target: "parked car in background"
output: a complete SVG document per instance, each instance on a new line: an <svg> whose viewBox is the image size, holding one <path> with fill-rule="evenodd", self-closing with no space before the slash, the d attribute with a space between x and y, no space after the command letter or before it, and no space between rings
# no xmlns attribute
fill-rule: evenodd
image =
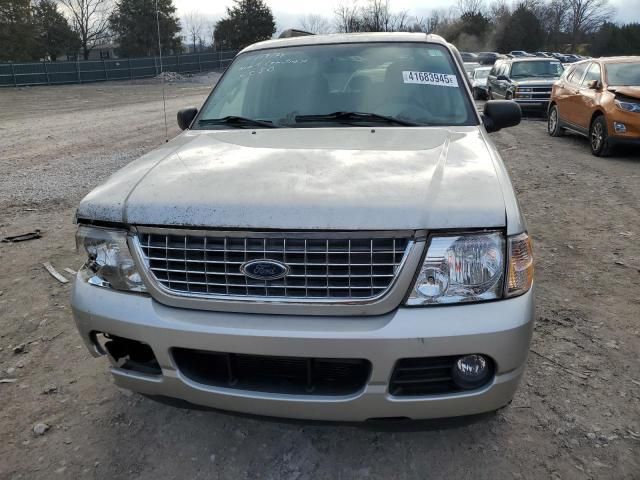
<svg viewBox="0 0 640 480"><path fill-rule="evenodd" d="M565 63L565 54L560 53L556 52L554 52L550 54L553 57L564 63Z"/></svg>
<svg viewBox="0 0 640 480"><path fill-rule="evenodd" d="M582 57L578 56L580 55L570 54L566 54L568 55L564 55L564 59L563 59L562 63L574 63L582 60Z"/></svg>
<svg viewBox="0 0 640 480"><path fill-rule="evenodd" d="M513 57L526 57L531 55L526 52L527 51L520 51L517 50L509 52L509 55Z"/></svg>
<svg viewBox="0 0 640 480"><path fill-rule="evenodd" d="M588 60L571 65L554 85L549 106L548 121L548 131L551 136L560 136L568 130L588 137L592 153L597 156L606 156L618 144L629 144L640 148L640 56L634 57L617 57Z"/></svg>
<svg viewBox="0 0 640 480"><path fill-rule="evenodd" d="M463 62L463 67L469 78L470 80L474 79L472 77L473 73L476 68L480 67L480 64L477 62Z"/></svg>
<svg viewBox="0 0 640 480"><path fill-rule="evenodd" d="M478 62L478 55L474 53L466 52L460 52L460 54L464 62Z"/></svg>
<svg viewBox="0 0 640 480"><path fill-rule="evenodd" d="M539 57L544 57L549 58L553 56L548 52L538 51L539 52L535 52L535 55Z"/></svg>
<svg viewBox="0 0 640 480"><path fill-rule="evenodd" d="M522 107L547 110L553 84L561 75L563 71L563 65L556 59L529 57L520 57L512 59L500 60L495 63L489 74L487 81L488 95L490 99L503 99L516 101Z"/></svg>
<svg viewBox="0 0 640 480"><path fill-rule="evenodd" d="M492 67L481 67L475 68L471 76L473 97L477 100L482 99L488 99L487 81L488 75Z"/></svg>
<svg viewBox="0 0 640 480"><path fill-rule="evenodd" d="M505 57L499 53L495 52L481 52L476 56L478 57L477 61L482 65L494 65L495 61L501 58Z"/></svg>

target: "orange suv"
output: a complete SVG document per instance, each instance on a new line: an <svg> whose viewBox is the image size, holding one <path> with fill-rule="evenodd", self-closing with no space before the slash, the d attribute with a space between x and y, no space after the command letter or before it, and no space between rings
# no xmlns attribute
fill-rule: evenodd
<svg viewBox="0 0 640 480"><path fill-rule="evenodd" d="M599 156L607 156L613 147L619 144L629 144L640 146L640 57L635 57L617 57L593 59L576 63L568 67L552 88L548 114L548 131L551 136L560 136L567 130L589 137L592 154Z"/></svg>

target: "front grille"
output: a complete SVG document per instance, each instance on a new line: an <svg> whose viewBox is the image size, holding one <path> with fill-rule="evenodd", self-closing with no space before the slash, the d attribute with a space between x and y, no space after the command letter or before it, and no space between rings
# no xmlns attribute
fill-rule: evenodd
<svg viewBox="0 0 640 480"><path fill-rule="evenodd" d="M137 240L148 274L164 289L175 295L206 297L250 297L301 300L329 300L344 301L376 298L383 295L391 286L413 243L408 236L385 234L366 236L344 233L319 235L291 234L243 234L228 235L211 232L188 232L183 235L172 233L139 233ZM275 280L259 280L245 276L240 267L247 262L262 259L274 260L286 264L289 268L288 275Z"/></svg>
<svg viewBox="0 0 640 480"><path fill-rule="evenodd" d="M309 358L254 355L214 352L180 348L173 348L172 352L174 360L180 372L189 379L198 383L211 386L258 392L303 395L343 396L357 393L363 389L370 375L371 365L367 360L359 359Z"/></svg>
<svg viewBox="0 0 640 480"><path fill-rule="evenodd" d="M397 362L392 375L389 387L390 394L394 396L423 396L452 393L462 391L453 381L452 370L455 362L460 356L443 356L441 357L423 357L402 359Z"/></svg>

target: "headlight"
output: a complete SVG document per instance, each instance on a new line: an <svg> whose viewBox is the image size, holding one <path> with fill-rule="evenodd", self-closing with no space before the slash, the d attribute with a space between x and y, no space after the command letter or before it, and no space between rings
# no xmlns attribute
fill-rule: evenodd
<svg viewBox="0 0 640 480"><path fill-rule="evenodd" d="M137 292L146 292L146 288L130 253L127 243L127 231L85 226L79 226L76 236L76 245L78 250L86 252L88 259L81 271L81 277L90 284L119 290Z"/></svg>
<svg viewBox="0 0 640 480"><path fill-rule="evenodd" d="M640 103L632 102L620 101L622 100L615 99L614 101L617 107L625 111L632 112L640 113Z"/></svg>
<svg viewBox="0 0 640 480"><path fill-rule="evenodd" d="M424 261L406 305L413 306L460 303L490 300L519 295L529 290L533 280L533 267L530 243L526 234L510 237L506 248L504 236L500 232L468 234L432 237ZM508 264L505 266L505 250L509 253ZM505 287L505 274L508 270L508 280Z"/></svg>

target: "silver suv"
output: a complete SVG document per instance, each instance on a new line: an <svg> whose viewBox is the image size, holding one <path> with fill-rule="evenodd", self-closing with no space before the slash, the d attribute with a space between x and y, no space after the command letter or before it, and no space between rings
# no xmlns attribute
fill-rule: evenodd
<svg viewBox="0 0 640 480"><path fill-rule="evenodd" d="M464 415L494 410L510 402L525 368L534 317L532 250L527 229L503 163L487 133L520 122L520 107L513 102L487 102L483 115L477 112L456 49L434 35L400 33L315 36L269 41L250 46L237 56L198 113L194 107L178 112L183 134L130 164L84 198L77 211L77 246L88 258L74 285L72 305L79 332L94 356L107 354L118 386L156 397L171 397L206 406L265 415L330 420L361 420L384 417L427 418Z"/></svg>

